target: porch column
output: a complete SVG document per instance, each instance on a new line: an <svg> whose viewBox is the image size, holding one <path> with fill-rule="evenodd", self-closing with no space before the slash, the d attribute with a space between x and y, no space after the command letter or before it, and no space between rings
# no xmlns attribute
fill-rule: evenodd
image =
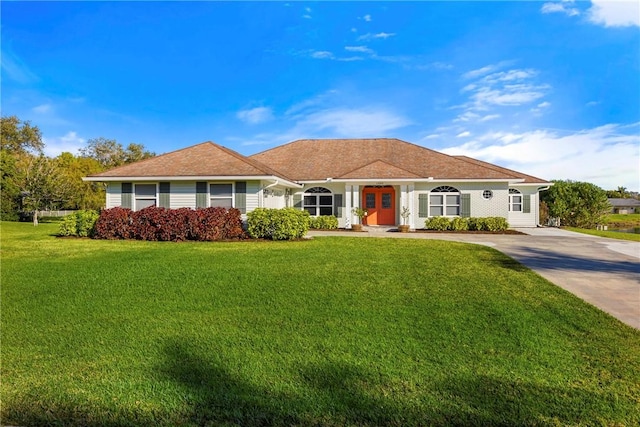
<svg viewBox="0 0 640 427"><path fill-rule="evenodd" d="M403 224L403 219L401 215L404 207L408 207L407 198L407 186L405 185L400 185L400 206L399 211L398 211L400 215L397 219L398 224Z"/></svg>
<svg viewBox="0 0 640 427"><path fill-rule="evenodd" d="M414 184L410 184L409 186L408 184L408 206L411 214L409 218L409 225L411 229L415 229L415 218L417 217L417 213L415 209L414 196L414 191L415 187Z"/></svg>
<svg viewBox="0 0 640 427"><path fill-rule="evenodd" d="M351 188L353 188L353 208L357 208L360 207L359 186L360 185L355 185ZM354 223L353 219L354 217L352 212L349 212L350 217L352 225Z"/></svg>
<svg viewBox="0 0 640 427"><path fill-rule="evenodd" d="M352 195L352 185L345 185L345 207L346 211L345 220L345 228L350 230L352 222L352 199L351 201Z"/></svg>

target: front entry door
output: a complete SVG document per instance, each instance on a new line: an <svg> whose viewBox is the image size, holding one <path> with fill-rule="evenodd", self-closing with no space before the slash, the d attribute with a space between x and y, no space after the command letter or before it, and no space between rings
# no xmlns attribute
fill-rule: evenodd
<svg viewBox="0 0 640 427"><path fill-rule="evenodd" d="M363 191L363 196L362 204L368 211L366 222L367 225L395 225L395 189L391 186L385 186L383 187L365 187Z"/></svg>

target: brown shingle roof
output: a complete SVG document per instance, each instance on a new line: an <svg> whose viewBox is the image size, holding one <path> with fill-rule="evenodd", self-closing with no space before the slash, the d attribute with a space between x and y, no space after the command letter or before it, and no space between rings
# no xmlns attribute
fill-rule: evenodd
<svg viewBox="0 0 640 427"><path fill-rule="evenodd" d="M175 176L179 177L198 176L278 176L287 179L287 177L254 159L249 158L227 148L211 142L205 142L200 144L134 163L115 168L90 177L160 177Z"/></svg>
<svg viewBox="0 0 640 427"><path fill-rule="evenodd" d="M483 162L475 163L441 153L397 139L383 138L379 139L328 139L322 140L308 139L295 141L254 155L250 157L268 165L297 181L349 178L371 179L382 178L411 178L415 177L441 179L511 179L524 177L523 175L500 167L487 167ZM386 176L376 175L383 172Z"/></svg>

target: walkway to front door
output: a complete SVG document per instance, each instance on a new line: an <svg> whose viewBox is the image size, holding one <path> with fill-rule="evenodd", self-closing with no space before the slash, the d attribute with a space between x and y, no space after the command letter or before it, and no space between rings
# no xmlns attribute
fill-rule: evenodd
<svg viewBox="0 0 640 427"><path fill-rule="evenodd" d="M362 205L366 208L368 212L366 219L366 225L396 225L395 214L395 189L391 186L368 186L363 189L362 198L363 198Z"/></svg>

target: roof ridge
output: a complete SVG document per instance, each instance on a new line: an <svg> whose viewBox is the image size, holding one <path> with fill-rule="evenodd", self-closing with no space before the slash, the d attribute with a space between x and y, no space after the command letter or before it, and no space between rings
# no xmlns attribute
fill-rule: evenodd
<svg viewBox="0 0 640 427"><path fill-rule="evenodd" d="M265 164L259 161L243 155L233 150L215 143L211 142L213 145L238 159L247 163L261 171L271 175L278 176L286 179L290 181L292 180L289 177L279 172Z"/></svg>

